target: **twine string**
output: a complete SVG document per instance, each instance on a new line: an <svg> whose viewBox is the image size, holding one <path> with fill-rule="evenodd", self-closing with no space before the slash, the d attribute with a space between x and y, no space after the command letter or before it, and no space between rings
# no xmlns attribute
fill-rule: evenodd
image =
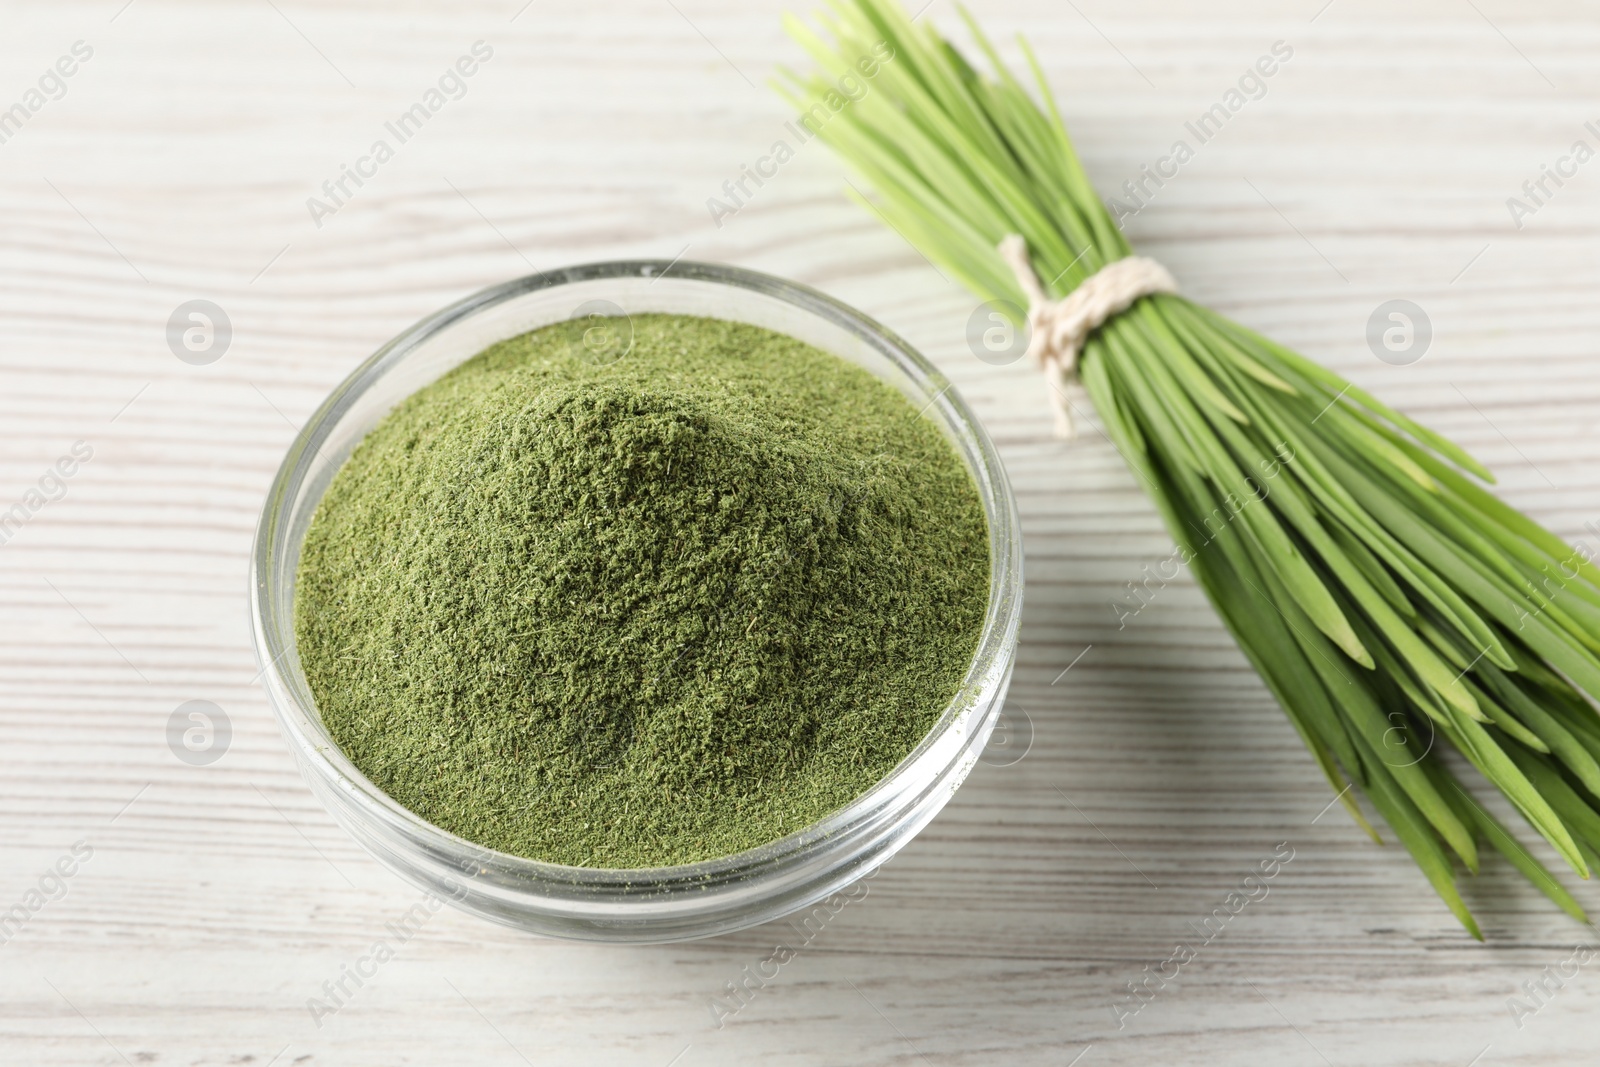
<svg viewBox="0 0 1600 1067"><path fill-rule="evenodd" d="M1161 264L1150 258L1130 256L1106 265L1058 302L1050 299L1032 268L1024 238L1013 233L1002 240L997 248L1029 300L1027 317L1030 334L1027 353L1044 374L1057 438L1070 439L1076 434L1066 391L1067 384L1076 378L1078 359L1089 336L1111 318L1126 310L1142 297L1158 293L1177 293L1177 281Z"/></svg>

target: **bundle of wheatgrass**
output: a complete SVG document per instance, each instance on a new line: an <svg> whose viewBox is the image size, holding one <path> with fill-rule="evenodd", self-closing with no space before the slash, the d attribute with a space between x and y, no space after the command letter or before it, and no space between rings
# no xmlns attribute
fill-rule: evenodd
<svg viewBox="0 0 1600 1067"><path fill-rule="evenodd" d="M1448 742L1504 795L1580 876L1600 861L1600 721L1587 696L1600 696L1600 571L1587 557L1481 488L1492 476L1460 449L1320 366L1177 295L1143 296L1089 335L1076 368L1111 438L1151 493L1198 581L1285 710L1350 813L1372 836L1345 778L1359 784L1466 929L1482 937L1453 882L1456 861L1475 872L1486 841L1572 916L1586 919L1575 899L1463 788L1438 756ZM1046 299L1059 299L1131 251L1086 178L1033 56L1023 44L1045 111L1004 66L976 26L967 21L996 76L981 75L925 22L914 22L894 0L837 0L823 21L831 43L791 16L788 27L820 69L780 87L802 112L871 73L870 87L815 124L822 136L878 193L873 206L927 257L987 300L1027 303L1029 278L996 249L1010 235L1021 235Z"/></svg>

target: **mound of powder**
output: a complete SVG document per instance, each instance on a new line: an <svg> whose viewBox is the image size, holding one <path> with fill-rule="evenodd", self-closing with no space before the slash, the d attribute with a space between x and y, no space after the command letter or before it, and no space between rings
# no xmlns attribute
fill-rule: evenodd
<svg viewBox="0 0 1600 1067"><path fill-rule="evenodd" d="M310 525L299 565L295 606L298 656L328 730L356 766L395 800L442 828L492 849L566 865L626 868L688 863L753 847L799 829L860 796L912 751L956 694L979 638L990 583L987 531L977 487L949 443L901 394L858 367L779 333L713 319L651 314L631 319L632 347L617 361L595 366L580 323L561 323L497 344L406 400L369 433L334 478Z"/></svg>

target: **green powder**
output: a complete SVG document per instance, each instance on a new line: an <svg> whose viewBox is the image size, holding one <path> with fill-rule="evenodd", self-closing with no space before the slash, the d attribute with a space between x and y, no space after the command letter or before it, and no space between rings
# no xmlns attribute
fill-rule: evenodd
<svg viewBox="0 0 1600 1067"><path fill-rule="evenodd" d="M458 836L503 852L569 865L621 868L689 863L757 846L809 825L870 789L919 743L957 692L979 639L990 579L987 528L977 488L948 441L898 392L842 359L763 328L703 318L642 314L626 357L601 366L585 359L583 323L560 323L495 345L400 404L365 438L335 477L308 530L298 573L296 627L299 658L328 730L359 769L399 803Z"/></svg>

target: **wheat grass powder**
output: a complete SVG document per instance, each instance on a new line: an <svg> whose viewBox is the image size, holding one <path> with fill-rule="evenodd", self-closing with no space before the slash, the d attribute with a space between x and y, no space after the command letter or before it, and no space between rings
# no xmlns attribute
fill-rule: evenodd
<svg viewBox="0 0 1600 1067"><path fill-rule="evenodd" d="M633 346L617 361L599 364L583 339L590 322L559 323L496 344L402 402L366 436L332 480L309 526L298 568L295 606L296 650L325 726L349 758L379 788L426 820L484 847L576 867L639 868L694 862L754 847L809 825L868 790L914 749L956 694L976 648L988 600L989 552L985 517L975 482L943 434L899 392L847 361L774 331L715 319L657 314L632 317Z"/></svg>

